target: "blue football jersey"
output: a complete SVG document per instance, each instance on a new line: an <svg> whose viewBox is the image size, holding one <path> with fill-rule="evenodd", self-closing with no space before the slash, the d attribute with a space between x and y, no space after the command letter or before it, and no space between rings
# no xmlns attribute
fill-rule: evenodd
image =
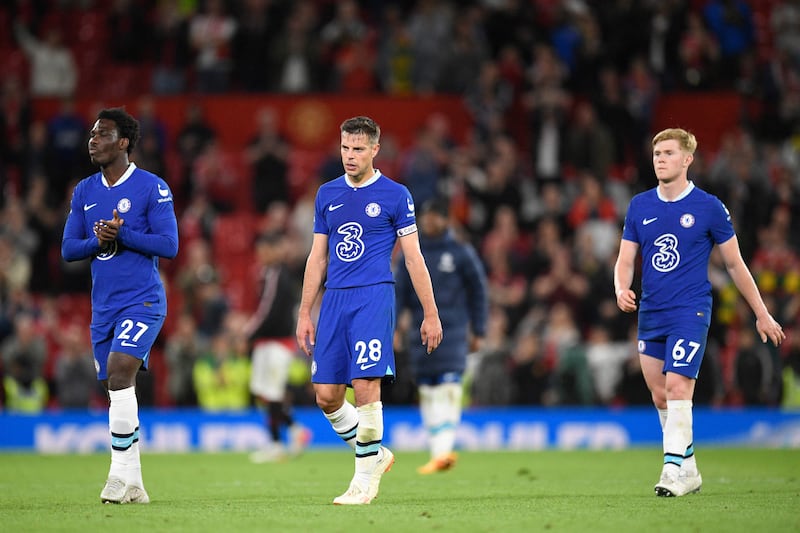
<svg viewBox="0 0 800 533"><path fill-rule="evenodd" d="M315 202L314 232L328 236L329 260L325 287L337 289L364 286L382 283L394 283L391 265L392 251L398 237L417 231L413 199L407 188L377 172L361 187L354 187L344 175L319 187Z"/></svg>
<svg viewBox="0 0 800 533"><path fill-rule="evenodd" d="M685 192L674 201L663 200L655 188L636 195L631 201L626 215L622 238L639 244L642 260L642 292L639 303L640 311L667 311L687 308L710 315L712 302L711 285L708 276L708 266L710 254L714 245L724 243L735 235L729 212L718 198L696 187L691 183Z"/></svg>
<svg viewBox="0 0 800 533"><path fill-rule="evenodd" d="M69 261L91 258L93 321L112 321L122 310L135 306L144 306L148 312L165 315L167 311L165 290L159 274L159 257L175 257L178 247L178 233L172 193L164 180L154 174L138 168L133 163L114 186L109 186L99 171L76 184L71 201L71 208L65 224L61 254ZM101 252L93 231L94 223L100 219L111 220L115 208L124 221L114 244L107 250Z"/></svg>

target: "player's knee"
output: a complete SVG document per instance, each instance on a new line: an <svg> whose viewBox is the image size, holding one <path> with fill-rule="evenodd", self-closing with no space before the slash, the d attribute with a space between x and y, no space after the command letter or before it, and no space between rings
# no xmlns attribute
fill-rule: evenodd
<svg viewBox="0 0 800 533"><path fill-rule="evenodd" d="M335 411L341 407L343 402L341 398L337 398L331 395L326 394L322 394L318 392L316 395L316 404L323 412L330 413Z"/></svg>

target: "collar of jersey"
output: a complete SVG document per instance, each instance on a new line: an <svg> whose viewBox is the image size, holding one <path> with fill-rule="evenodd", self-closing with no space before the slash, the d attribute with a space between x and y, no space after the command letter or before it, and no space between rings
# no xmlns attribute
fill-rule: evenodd
<svg viewBox="0 0 800 533"><path fill-rule="evenodd" d="M380 169L374 169L374 173L372 177L360 185L353 184L349 179L346 173L344 175L344 179L346 183L349 187L355 188L364 187L368 186L375 182L381 176Z"/></svg>
<svg viewBox="0 0 800 533"><path fill-rule="evenodd" d="M695 187L693 181L689 180L688 185L675 199L670 201L661 196L661 192L657 187L657 194L659 199L665 202L676 202L681 200L687 196Z"/></svg>
<svg viewBox="0 0 800 533"><path fill-rule="evenodd" d="M120 185L126 181L132 174L137 167L136 167L135 163L131 162L125 172L116 183L112 186L109 185L105 177L101 174L102 183L107 187L115 187Z"/></svg>

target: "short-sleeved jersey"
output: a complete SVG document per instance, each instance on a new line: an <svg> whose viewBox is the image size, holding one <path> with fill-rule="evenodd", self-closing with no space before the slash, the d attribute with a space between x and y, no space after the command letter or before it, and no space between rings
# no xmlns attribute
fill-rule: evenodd
<svg viewBox="0 0 800 533"><path fill-rule="evenodd" d="M653 312L687 308L710 315L712 302L711 285L708 278L708 266L710 254L714 245L724 243L735 235L728 210L718 198L696 187L691 182L688 188L675 201L666 201L659 196L657 187L636 195L631 201L626 215L622 238L639 244L642 258L642 292L639 305L641 312Z"/></svg>
<svg viewBox="0 0 800 533"><path fill-rule="evenodd" d="M315 207L314 232L328 236L329 258L325 288L341 289L394 282L391 266L392 251L398 237L417 232L414 204L409 190L404 186L384 176L377 171L363 186L355 187L344 175L321 186L316 196Z"/></svg>
<svg viewBox="0 0 800 533"><path fill-rule="evenodd" d="M154 249L152 254L129 248L117 241L110 249L92 256L91 264L93 321L111 322L123 310L136 305L144 305L150 313L165 315L167 311L165 290L159 274L159 249L166 247L156 237L168 234L171 246L166 246L174 257L177 244L177 227L172 193L163 179L132 164L115 186L109 186L99 171L76 184L71 202L71 209L64 228L64 239L82 245L89 240L96 244L93 229L95 222L101 219L109 220L113 218L113 209L117 210L127 232L136 234L138 239L146 241Z"/></svg>

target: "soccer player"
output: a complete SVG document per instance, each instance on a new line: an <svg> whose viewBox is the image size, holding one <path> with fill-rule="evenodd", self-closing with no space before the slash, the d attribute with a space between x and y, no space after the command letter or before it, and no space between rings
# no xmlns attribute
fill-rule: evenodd
<svg viewBox="0 0 800 533"><path fill-rule="evenodd" d="M675 497L699 491L703 482L694 457L692 421L692 398L706 344L712 309L711 285L708 278L708 265L712 248L717 245L729 275L755 314L757 330L763 342L770 340L777 346L786 338L781 327L771 316L743 259L729 213L719 199L698 188L688 178L688 170L698 143L694 135L682 129L674 128L661 131L652 140L653 165L658 182L657 187L637 195L631 200L626 216L614 276L617 305L624 313L637 310L637 294L631 289L637 254L641 249L641 296L638 300L638 348L643 375L659 414L663 435L663 468L654 492L659 496Z"/></svg>
<svg viewBox="0 0 800 533"><path fill-rule="evenodd" d="M286 394L291 362L297 351L297 346L294 339L295 313L297 302L297 284L284 263L287 253L285 243L287 238L281 233L273 232L260 235L256 241L255 251L260 270L259 274L261 293L257 309L244 326L244 334L252 344L252 370L250 384L251 392L266 409L266 425L272 446L252 453L250 457L252 462L259 463L286 460L290 455L297 455L304 449L310 438L309 430L295 421L289 410L289 399ZM281 431L287 429L289 448L284 445Z"/></svg>
<svg viewBox="0 0 800 533"><path fill-rule="evenodd" d="M137 371L147 369L151 348L163 324L167 312L166 293L159 274L159 257L174 258L178 250L178 231L171 190L163 179L136 166L129 158L139 138L139 122L122 108L101 109L90 132L88 150L91 162L99 167L100 171L80 181L74 189L62 240L62 255L67 262L91 258L92 300L91 336L97 376L108 392L111 441L111 463L107 480L99 498L105 503L149 503L149 497L144 487L140 465L138 404L135 389Z"/></svg>
<svg viewBox="0 0 800 533"><path fill-rule="evenodd" d="M313 243L306 264L296 331L297 342L307 355L313 355L312 378L317 403L334 429L355 451L355 473L348 489L333 500L334 505L367 505L377 496L381 477L394 463L393 453L382 445L383 421L381 394L381 378L392 379L395 373L393 334L395 326L395 297L391 258L393 249L398 239L405 258L405 263L424 311L424 317L420 328L421 340L430 354L442 340L442 329L428 271L419 246L413 200L407 188L382 175L372 164L379 151L380 128L371 118L358 115L341 123L341 155L345 174L321 186L316 194ZM325 281L316 332L311 315L313 305ZM356 406L344 400L347 386L353 387Z"/></svg>
<svg viewBox="0 0 800 533"><path fill-rule="evenodd" d="M418 387L421 417L428 434L430 460L416 470L422 475L449 470L457 462L457 455L454 451L456 431L461 419L462 382L468 351L477 351L487 330L488 298L486 274L477 253L471 244L457 240L449 228L449 210L447 199L434 198L425 202L420 209L420 246L429 268L442 323L447 335L437 349L436 357L428 357L423 347L410 338L408 349L416 383ZM397 310L410 309L415 323L423 319L423 310L414 294L410 278L401 268L396 274Z"/></svg>

